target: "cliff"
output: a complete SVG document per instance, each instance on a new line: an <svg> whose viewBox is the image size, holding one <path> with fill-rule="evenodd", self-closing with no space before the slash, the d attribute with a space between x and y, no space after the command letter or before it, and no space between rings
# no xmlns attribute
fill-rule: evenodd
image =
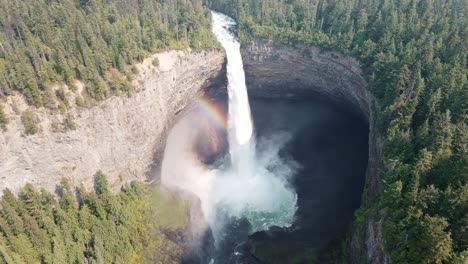
<svg viewBox="0 0 468 264"><path fill-rule="evenodd" d="M30 136L23 136L23 126L20 113L28 108L23 97L10 95L5 104L5 111L11 120L5 133L0 132L0 189L9 188L16 192L20 188L29 182L53 192L62 177L67 177L74 186L83 183L88 187L92 187L92 177L98 169L105 172L112 187L118 188L125 182L136 180L144 180L154 175L148 175L158 149L164 146L165 132L176 116L209 81L216 76L221 69L224 61L224 54L217 51L208 52L170 51L154 55L138 65L139 75L135 81L136 91L131 97L123 96L114 96L90 108L80 109L74 106L70 111L77 125L77 129L64 132L53 132L53 124L64 119L62 114L50 112L44 109L33 109L40 119L41 132ZM161 61L159 68L150 64L156 56ZM83 86L79 85L78 93L82 92ZM76 95L72 93L71 100Z"/></svg>
<svg viewBox="0 0 468 264"><path fill-rule="evenodd" d="M290 97L323 96L342 104L348 106L349 110L358 113L369 125L369 157L364 190L362 197L362 203L367 209L376 202L377 196L380 191L380 181L383 158L382 141L376 129L375 112L378 107L376 101L367 89L367 84L363 78L358 61L335 52L325 52L317 48L298 45L294 48L272 41L257 40L242 49L247 85L250 95L265 97L273 97L286 96ZM368 213L365 218L364 223L354 223L349 236L349 251L352 263L385 263L389 260L382 250L383 239L381 227L381 216L377 213Z"/></svg>
<svg viewBox="0 0 468 264"><path fill-rule="evenodd" d="M23 98L14 96L8 98L4 108L11 120L6 132L0 133L0 190L7 187L16 191L28 182L52 191L63 176L76 185L82 182L88 187L92 186L92 176L99 168L107 174L111 185L115 188L130 180L148 180L157 153L164 147L165 133L180 113L200 90L211 84L221 82L217 75L223 70L224 56L223 52L203 52L197 53L172 51L155 55L138 66L140 76L135 82L138 91L132 97L114 96L93 107L84 109L73 108L71 111L78 129L66 132L53 132L51 127L54 122L64 119L60 113L52 114L43 109L36 110L41 120L41 132L31 136L22 136L23 126L19 114L27 108ZM249 94L264 97L281 97L324 96L348 106L350 110L358 113L369 123L369 156L365 188L362 199L364 206L373 205L379 192L383 153L381 140L376 130L375 120L376 102L367 89L357 61L333 52L324 52L317 48L301 46L293 48L270 41L256 41L242 50ZM382 250L381 216L377 213L367 213L363 224L354 223L349 245L352 263L386 263L388 259ZM151 66L151 60L156 56L162 64L158 67Z"/></svg>

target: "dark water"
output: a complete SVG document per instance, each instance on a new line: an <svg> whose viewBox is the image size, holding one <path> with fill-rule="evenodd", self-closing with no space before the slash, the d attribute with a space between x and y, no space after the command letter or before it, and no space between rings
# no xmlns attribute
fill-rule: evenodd
<svg viewBox="0 0 468 264"><path fill-rule="evenodd" d="M299 229L288 234L292 238L305 242L314 247L324 247L332 240L340 237L346 232L354 211L359 207L364 182L368 156L368 131L367 124L355 114L330 102L311 97L303 100L273 99L267 99L255 98L251 99L252 112L258 138L267 137L272 134L282 131L292 134L292 141L283 148L283 155L292 157L301 167L294 177L292 183L298 194L298 208L294 225Z"/></svg>
<svg viewBox="0 0 468 264"><path fill-rule="evenodd" d="M298 163L298 167L291 182L298 194L298 208L293 226L289 229L274 228L266 232L261 232L248 236L249 224L241 220L232 222L226 238L218 249L210 255L216 259L215 263L289 263L288 255L299 254L312 248L319 250L329 247L330 243L343 237L349 226L354 212L359 206L364 183L368 154L368 125L356 114L329 101L314 97L309 97L300 100L292 99L250 98L252 112L257 140L257 148L262 148L262 142L276 135L285 135L291 137L281 150L281 156L286 159L291 159ZM189 258L184 263L200 262L193 258ZM276 262L272 262L268 255L273 256ZM243 253L234 257L234 251ZM201 262L208 262L205 257ZM256 254L250 254L255 250Z"/></svg>

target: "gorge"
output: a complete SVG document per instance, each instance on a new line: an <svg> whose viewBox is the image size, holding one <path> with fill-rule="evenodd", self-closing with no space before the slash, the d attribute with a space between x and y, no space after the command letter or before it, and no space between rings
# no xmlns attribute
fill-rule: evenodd
<svg viewBox="0 0 468 264"><path fill-rule="evenodd" d="M339 0L36 0L0 0L0 189L0 263L295 263L466 263L468 259L468 62L468 0ZM230 19L210 10L226 14Z"/></svg>
<svg viewBox="0 0 468 264"><path fill-rule="evenodd" d="M162 168L162 184L195 194L201 201L202 210L207 222L204 233L214 234L214 263L233 263L246 260L252 254L259 258L258 246L254 249L242 250L248 234L276 227L277 231L260 232L253 235L247 247L260 244L264 248L284 247L291 251L310 247L321 251L334 240L342 238L349 226L354 210L359 207L367 162L368 145L369 97L357 90L366 87L351 59L340 63L342 72L329 64L331 60L340 59L338 54L329 54L328 58L318 54L317 50L303 50L299 51L270 47L266 44L254 44L247 49L246 70L249 86L250 104L253 108L254 132L253 137L248 98L245 92L244 70L236 41L227 32L234 23L231 19L213 12L214 32L227 51L227 95L206 95L204 101L209 106L208 113L195 107L170 131ZM288 261L288 253L284 255L259 261L267 263L279 263ZM210 262L210 256L200 256L193 258L184 262ZM296 212L296 202L289 202L297 190L299 199ZM310 75L318 68L326 68L319 75ZM215 91L222 94L226 88L214 87ZM193 252L207 252L198 246ZM306 257L302 261L311 262L312 258ZM205 146L204 150L199 150L198 145ZM311 63L304 58L314 58ZM274 66L265 66L266 61Z"/></svg>
<svg viewBox="0 0 468 264"><path fill-rule="evenodd" d="M160 166L153 164L161 162L161 155L168 129L190 111L193 97L198 93L200 97L204 89L222 89L225 78L222 51L196 53L180 52L168 52L160 61L173 61L167 65L162 65L155 73L142 64L140 82L134 82L142 89L130 98L113 97L90 109L76 110L78 130L62 133L53 133L47 130L51 121L47 113L41 114L43 132L26 138L20 136L20 125L19 116L10 123L8 132L2 135L1 155L8 158L8 162L2 163L2 175L20 175L24 182L3 180L3 186L16 190L29 180L52 191L61 177L67 176L75 186L82 182L89 186L93 185L90 176L98 169L105 171L112 186L117 189L126 181L137 179L143 180L146 176L151 179ZM280 98L285 97L294 102L294 100L318 97L327 98L334 104L340 104L345 109L337 112L350 112L361 117L354 120L369 124L369 157L366 181L367 191L363 199L373 199L378 189L376 171L379 167L380 144L374 129L372 107L373 101L362 78L356 61L332 52L324 52L316 48L297 47L290 48L271 41L258 40L242 49L248 92L254 99L254 122L256 113L261 116L262 100L271 99L274 105L282 105ZM372 260L374 252L379 251L379 230L371 221L368 226L370 235L366 238L359 237L357 255L362 256L361 252L367 252ZM13 100L22 100L11 98L12 102L6 105L5 110L14 117ZM86 149L77 148L77 143L87 142ZM354 202L362 187L358 187L354 197ZM363 246L366 242L369 248L368 252ZM105 148L102 143L109 141ZM258 125L260 134L262 125ZM47 166L54 162L54 167ZM91 116L95 121L89 121ZM97 136L95 140L88 140Z"/></svg>

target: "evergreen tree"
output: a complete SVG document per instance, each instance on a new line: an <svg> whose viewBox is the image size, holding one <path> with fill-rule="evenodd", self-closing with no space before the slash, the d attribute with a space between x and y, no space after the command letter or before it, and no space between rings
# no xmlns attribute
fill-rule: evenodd
<svg viewBox="0 0 468 264"><path fill-rule="evenodd" d="M134 183L127 185L120 193L115 194L110 191L105 175L100 171L95 174L96 192L87 192L84 188L80 188L81 201L78 203L69 181L64 179L58 189L58 198L48 192L36 190L32 184L28 184L21 190L18 198L6 188L0 201L0 262L13 263L156 263L174 263L179 259L182 252L180 248L165 231L180 232L185 226L169 226L166 218L176 217L183 218L187 216L187 210L172 216L166 216L161 213L165 210L148 201L155 199L163 199L166 195L161 195L161 191L156 188ZM179 208L181 201L168 200L168 206ZM155 215L161 216L155 219Z"/></svg>
<svg viewBox="0 0 468 264"><path fill-rule="evenodd" d="M383 0L343 1L325 0L281 1L261 0L204 0L209 7L237 18L239 25L239 36L242 44L247 44L256 39L272 39L293 46L300 43L338 51L355 56L360 62L370 90L377 99L380 107L376 114L378 129L384 140L385 164L390 164L384 170L386 175L381 175L383 188L377 203L365 202L362 211L372 211L373 216L381 216L384 220L384 249L395 263L449 263L466 261L466 208L460 205L460 201L466 201L466 190L468 165L466 151L466 120L468 99L467 68L468 50L463 46L468 32L468 3L464 0L447 1L443 0L413 0L391 1Z"/></svg>

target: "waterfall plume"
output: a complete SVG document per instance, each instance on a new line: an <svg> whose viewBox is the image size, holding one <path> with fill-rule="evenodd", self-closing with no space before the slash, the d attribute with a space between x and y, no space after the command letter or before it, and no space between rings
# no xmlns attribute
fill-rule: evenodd
<svg viewBox="0 0 468 264"><path fill-rule="evenodd" d="M279 226L291 226L296 208L297 196L295 191L290 187L289 181L294 173L295 167L294 163L280 158L279 151L284 144L289 140L288 135L277 135L272 138L256 142L240 49L240 44L232 30L236 24L233 19L220 13L212 12L213 24L213 32L225 50L227 59L228 100L227 135L229 148L225 157L222 157L216 168L205 166L202 162L198 162L188 145L194 144L196 130L200 123L195 120L200 117L198 112L180 121L170 132L166 146L162 168L162 183L195 194L200 200L204 216L217 242L223 239L225 223L234 219L246 219L249 223L251 232L262 230L274 225ZM208 111L217 110L210 116L219 116L219 111L213 106L203 108ZM203 101L204 107L212 103ZM261 148L257 148L255 144L261 144Z"/></svg>

